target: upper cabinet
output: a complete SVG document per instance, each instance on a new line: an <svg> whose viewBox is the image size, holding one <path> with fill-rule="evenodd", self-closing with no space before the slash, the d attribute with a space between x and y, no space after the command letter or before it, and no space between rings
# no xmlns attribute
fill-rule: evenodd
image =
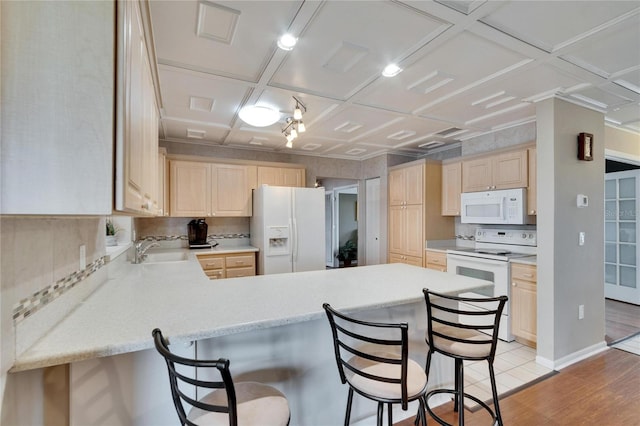
<svg viewBox="0 0 640 426"><path fill-rule="evenodd" d="M152 67L144 31L140 2L118 2L118 15L117 24L118 38L116 105L116 143L115 210L144 215L160 215L157 154L158 150L158 123L159 117L152 74Z"/></svg>
<svg viewBox="0 0 640 426"><path fill-rule="evenodd" d="M462 188L463 192L473 192L500 189L505 189L527 187L528 183L528 162L527 149L511 151L464 161L462 163Z"/></svg>
<svg viewBox="0 0 640 426"><path fill-rule="evenodd" d="M390 205L405 205L422 204L424 195L424 164L417 164L419 165L410 166L393 170L389 172L389 201Z"/></svg>
<svg viewBox="0 0 640 426"><path fill-rule="evenodd" d="M460 216L460 209L462 186L462 163L459 161L456 162L442 165L442 216Z"/></svg>
<svg viewBox="0 0 640 426"><path fill-rule="evenodd" d="M305 186L305 168L289 168L265 166L257 166L257 185L259 186L263 184L278 186L301 187Z"/></svg>
<svg viewBox="0 0 640 426"><path fill-rule="evenodd" d="M174 217L231 217L236 216L247 217L252 215L252 189L256 187L256 167L247 165L223 164L175 160L170 160L170 187L169 191L170 205L170 215Z"/></svg>
<svg viewBox="0 0 640 426"><path fill-rule="evenodd" d="M0 158L0 213L10 215L107 215L112 214L114 111L115 76L114 69L115 45L114 31L115 9L113 2L25 2L2 2L2 71L1 75L2 135L2 154Z"/></svg>

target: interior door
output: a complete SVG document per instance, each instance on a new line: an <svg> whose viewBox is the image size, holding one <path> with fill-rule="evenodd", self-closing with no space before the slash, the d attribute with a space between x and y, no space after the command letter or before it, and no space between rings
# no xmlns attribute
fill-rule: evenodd
<svg viewBox="0 0 640 426"><path fill-rule="evenodd" d="M380 263L380 216L379 212L380 206L380 178L366 180L366 186L365 190L366 194L365 223L366 223L365 260L365 265L374 265Z"/></svg>
<svg viewBox="0 0 640 426"><path fill-rule="evenodd" d="M640 197L640 169L605 174L605 297L633 304L640 305L639 273L638 256L638 242L640 238L640 229L637 222L637 214Z"/></svg>

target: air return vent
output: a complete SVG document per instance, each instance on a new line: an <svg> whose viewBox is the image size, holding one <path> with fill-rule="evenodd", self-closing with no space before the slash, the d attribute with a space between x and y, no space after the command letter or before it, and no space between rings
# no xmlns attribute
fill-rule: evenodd
<svg viewBox="0 0 640 426"><path fill-rule="evenodd" d="M437 133L436 134L436 135L444 137L448 137L447 136L452 134L463 130L463 129L452 127L453 128L446 129Z"/></svg>

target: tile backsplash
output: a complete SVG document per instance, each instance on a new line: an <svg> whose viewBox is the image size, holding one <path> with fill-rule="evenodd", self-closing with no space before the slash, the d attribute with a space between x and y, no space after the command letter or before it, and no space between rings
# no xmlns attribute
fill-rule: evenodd
<svg viewBox="0 0 640 426"><path fill-rule="evenodd" d="M174 241L178 240L187 241L187 225L194 218L135 218L134 223L135 234L137 240ZM224 239L249 238L250 226L249 224L250 218L246 217L234 218L229 217L225 218L205 218L208 228L208 233L209 239Z"/></svg>

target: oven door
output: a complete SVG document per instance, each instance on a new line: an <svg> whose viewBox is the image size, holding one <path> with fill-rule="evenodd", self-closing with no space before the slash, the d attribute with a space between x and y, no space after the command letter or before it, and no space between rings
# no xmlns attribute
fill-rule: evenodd
<svg viewBox="0 0 640 426"><path fill-rule="evenodd" d="M505 295L510 298L509 273L509 262L454 254L449 253L447 256L447 271L448 273L486 280L494 283L493 288L483 288L470 292L459 294L463 297L491 297ZM501 340L510 341L514 340L511 331L509 318L510 312L510 302L508 301L505 306L500 320L499 337ZM471 304L465 304L464 309L469 310L479 310L480 308ZM470 316L464 320L476 319L477 317Z"/></svg>

